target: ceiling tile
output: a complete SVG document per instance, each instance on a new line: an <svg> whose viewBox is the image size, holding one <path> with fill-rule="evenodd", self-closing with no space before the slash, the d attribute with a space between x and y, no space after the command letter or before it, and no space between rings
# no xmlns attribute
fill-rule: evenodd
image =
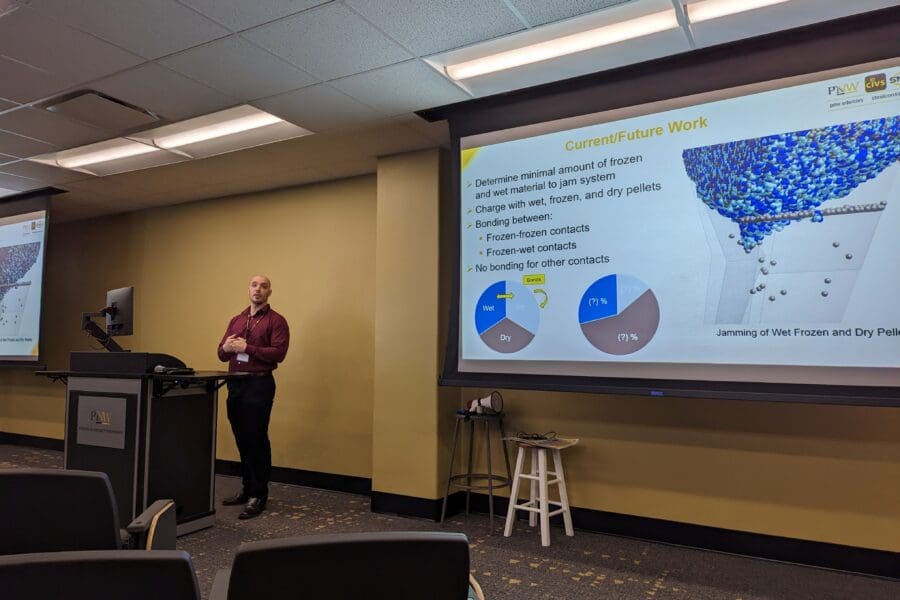
<svg viewBox="0 0 900 600"><path fill-rule="evenodd" d="M236 105L236 101L228 96L154 63L148 63L134 69L91 83L90 87L111 96L151 111L165 119L178 120L193 117Z"/></svg>
<svg viewBox="0 0 900 600"><path fill-rule="evenodd" d="M37 180L46 185L51 184L70 182L92 177L93 176L71 170L50 166L28 161L21 161L19 162L6 165L0 168L5 173Z"/></svg>
<svg viewBox="0 0 900 600"><path fill-rule="evenodd" d="M242 33L243 37L302 68L323 80L328 80L347 76L408 59L412 56L366 21L343 6L336 4L330 4Z"/></svg>
<svg viewBox="0 0 900 600"><path fill-rule="evenodd" d="M233 31L238 31L263 24L325 3L331 0L255 0L251 2L244 0L181 0L182 3L192 7L203 14L228 27Z"/></svg>
<svg viewBox="0 0 900 600"><path fill-rule="evenodd" d="M385 116L392 116L441 105L463 101L471 97L419 59L409 61L330 82L332 86L363 102L376 109Z"/></svg>
<svg viewBox="0 0 900 600"><path fill-rule="evenodd" d="M0 131L0 152L22 158L34 156L56 150L55 146L33 139L4 131Z"/></svg>
<svg viewBox="0 0 900 600"><path fill-rule="evenodd" d="M229 34L227 29L173 0L31 0L30 6L41 13L82 31L89 33L148 59L152 59L189 48Z"/></svg>
<svg viewBox="0 0 900 600"><path fill-rule="evenodd" d="M347 4L376 26L419 56L439 52L507 34L523 29L524 25L510 9L500 0L380 0L376 2L369 0L348 0Z"/></svg>
<svg viewBox="0 0 900 600"><path fill-rule="evenodd" d="M19 192L46 187L46 184L40 181L33 179L5 173L0 169L0 188Z"/></svg>
<svg viewBox="0 0 900 600"><path fill-rule="evenodd" d="M159 61L166 66L187 76L228 94L240 101L245 101L275 95L317 83L315 78L289 63L236 36L232 36L181 53Z"/></svg>
<svg viewBox="0 0 900 600"><path fill-rule="evenodd" d="M93 36L71 28L37 14L26 7L0 18L0 37L3 55L48 73L58 81L58 87L67 87L79 82L102 77L143 62L141 58ZM3 90L0 86L0 96L9 97Z"/></svg>
<svg viewBox="0 0 900 600"><path fill-rule="evenodd" d="M111 137L110 132L88 126L41 109L23 107L0 115L0 129L66 148L94 142Z"/></svg>
<svg viewBox="0 0 900 600"><path fill-rule="evenodd" d="M366 106L325 84L321 84L253 102L252 105L314 132L318 132L361 123L379 117L378 113L370 107Z"/></svg>
<svg viewBox="0 0 900 600"><path fill-rule="evenodd" d="M65 88L67 83L49 72L8 58L0 55L0 93L6 98L21 103L28 103L51 95Z"/></svg>
<svg viewBox="0 0 900 600"><path fill-rule="evenodd" d="M551 2L528 0L507 0L521 15L531 27L562 20L617 5L624 4L633 0L555 0Z"/></svg>

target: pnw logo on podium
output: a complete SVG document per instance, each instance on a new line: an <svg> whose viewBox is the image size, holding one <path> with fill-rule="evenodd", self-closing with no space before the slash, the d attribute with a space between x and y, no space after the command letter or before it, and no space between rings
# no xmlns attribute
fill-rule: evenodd
<svg viewBox="0 0 900 600"><path fill-rule="evenodd" d="M94 423L99 425L110 426L112 422L112 412L109 410L105 410L99 409L97 410L92 410L90 414L90 420Z"/></svg>

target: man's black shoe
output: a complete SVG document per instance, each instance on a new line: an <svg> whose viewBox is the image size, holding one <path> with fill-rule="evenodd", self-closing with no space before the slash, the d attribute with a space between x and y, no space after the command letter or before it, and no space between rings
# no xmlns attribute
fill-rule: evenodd
<svg viewBox="0 0 900 600"><path fill-rule="evenodd" d="M250 497L243 510L239 515L239 519L248 519L253 518L261 514L265 509L266 499L262 498Z"/></svg>
<svg viewBox="0 0 900 600"><path fill-rule="evenodd" d="M242 493L240 493L233 496L226 498L222 501L222 505L227 506L233 506L246 504L250 497Z"/></svg>

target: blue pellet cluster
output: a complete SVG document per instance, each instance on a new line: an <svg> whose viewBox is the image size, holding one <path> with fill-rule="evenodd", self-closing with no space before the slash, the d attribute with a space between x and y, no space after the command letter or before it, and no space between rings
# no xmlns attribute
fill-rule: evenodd
<svg viewBox="0 0 900 600"><path fill-rule="evenodd" d="M10 288L9 284L15 283L23 277L34 264L38 256L41 244L38 242L5 247L0 247L0 300L1 302Z"/></svg>
<svg viewBox="0 0 900 600"><path fill-rule="evenodd" d="M687 176L695 183L698 197L711 209L739 224L741 238L738 242L748 253L768 235L789 225L799 211L813 211L810 219L814 222L824 221L824 215L815 209L826 201L844 197L863 182L872 179L900 158L900 116L882 118L688 149L682 153ZM785 216L781 219L737 221L748 216Z"/></svg>

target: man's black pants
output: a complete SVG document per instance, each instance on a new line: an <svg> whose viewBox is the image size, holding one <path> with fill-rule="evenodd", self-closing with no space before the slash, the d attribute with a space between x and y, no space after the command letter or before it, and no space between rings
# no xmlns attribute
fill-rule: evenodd
<svg viewBox="0 0 900 600"><path fill-rule="evenodd" d="M240 455L243 486L243 493L249 497L268 498L268 484L271 473L271 447L268 435L268 428L276 388L273 376L268 374L228 381L227 414Z"/></svg>

